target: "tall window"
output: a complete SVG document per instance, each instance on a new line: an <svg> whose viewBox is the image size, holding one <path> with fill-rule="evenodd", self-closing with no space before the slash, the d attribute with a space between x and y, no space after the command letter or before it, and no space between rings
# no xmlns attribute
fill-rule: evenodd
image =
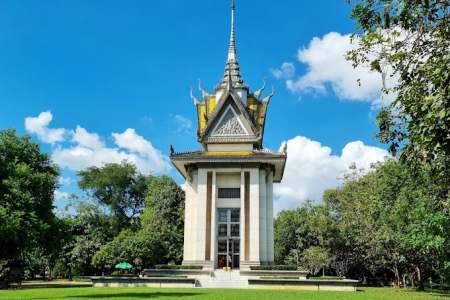
<svg viewBox="0 0 450 300"><path fill-rule="evenodd" d="M240 249L240 208L219 208L217 212L218 216L218 238L217 242L218 252L218 268L226 267L228 262L228 266L235 268L239 267Z"/></svg>

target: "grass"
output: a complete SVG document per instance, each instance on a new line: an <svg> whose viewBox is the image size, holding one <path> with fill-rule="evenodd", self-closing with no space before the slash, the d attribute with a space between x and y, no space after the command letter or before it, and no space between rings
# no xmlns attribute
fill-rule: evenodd
<svg viewBox="0 0 450 300"><path fill-rule="evenodd" d="M104 300L108 299L119 300L153 299L164 300L168 299L187 300L198 300L202 299L221 300L262 300L271 299L288 300L292 299L311 300L415 300L426 300L437 299L441 300L450 299L449 295L388 288L363 288L356 292L308 292L304 291L270 290L265 290L201 289L160 289L138 288L98 288L87 287L83 288L52 288L34 289L6 290L0 291L0 300L53 300L57 299L74 300Z"/></svg>

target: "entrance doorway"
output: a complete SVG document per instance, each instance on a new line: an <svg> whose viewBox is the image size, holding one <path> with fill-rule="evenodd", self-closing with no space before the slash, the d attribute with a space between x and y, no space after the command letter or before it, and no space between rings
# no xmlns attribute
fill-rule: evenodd
<svg viewBox="0 0 450 300"><path fill-rule="evenodd" d="M228 267L235 268L239 268L240 256L240 208L218 208L218 218L217 257L217 267L220 268Z"/></svg>

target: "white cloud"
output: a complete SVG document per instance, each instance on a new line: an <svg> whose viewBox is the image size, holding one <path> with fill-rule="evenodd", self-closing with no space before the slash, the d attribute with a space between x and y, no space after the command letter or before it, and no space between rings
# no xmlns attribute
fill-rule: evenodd
<svg viewBox="0 0 450 300"><path fill-rule="evenodd" d="M275 69L271 69L271 72L274 77L278 79L287 79L291 78L295 76L295 67L293 63L291 62L284 62L281 66L280 68Z"/></svg>
<svg viewBox="0 0 450 300"><path fill-rule="evenodd" d="M58 181L59 185L64 186L70 186L72 182L72 179L69 177L59 177Z"/></svg>
<svg viewBox="0 0 450 300"><path fill-rule="evenodd" d="M362 168L368 171L373 163L383 160L390 155L383 149L366 145L360 141L349 142L343 149L340 156L332 155L332 149L322 145L318 142L314 141L302 136L298 136L288 141L288 155L286 167L282 183L275 185L274 193L275 197L275 211L276 213L283 209L293 208L299 206L308 199L314 202L320 202L325 189L338 187L340 179L352 164L355 164L357 168Z"/></svg>
<svg viewBox="0 0 450 300"><path fill-rule="evenodd" d="M54 199L57 200L65 200L69 199L70 196L69 195L67 192L62 192L58 190L55 190L54 193Z"/></svg>
<svg viewBox="0 0 450 300"><path fill-rule="evenodd" d="M357 37L352 45L349 34L345 35L335 32L326 33L322 38L314 37L306 48L300 48L297 55L298 61L308 67L306 73L297 78L286 80L286 86L292 93L309 92L323 94L327 92L329 86L339 99L353 101L364 101L371 102L377 105L384 101L390 101L381 91L383 86L383 82L381 74L363 66L353 68L352 63L346 60L345 56L348 51L357 48ZM389 88L394 84L395 80L387 76L385 83Z"/></svg>
<svg viewBox="0 0 450 300"><path fill-rule="evenodd" d="M84 147L95 150L96 149L100 149L105 147L104 143L101 139L98 134L94 133L91 133L87 132L87 130L83 128L78 125L72 137L72 141L83 147Z"/></svg>
<svg viewBox="0 0 450 300"><path fill-rule="evenodd" d="M54 117L50 111L45 112L41 112L37 117L29 117L25 118L25 128L28 133L37 135L40 140L47 143L53 144L64 140L64 136L66 132L63 128L52 129L48 128L48 126Z"/></svg>
<svg viewBox="0 0 450 300"><path fill-rule="evenodd" d="M191 120L181 115L177 114L173 116L173 118L177 126L177 132L189 132L192 128L193 125Z"/></svg>
<svg viewBox="0 0 450 300"><path fill-rule="evenodd" d="M64 129L57 129L71 135L70 139L66 140L62 139L64 135L57 139L51 139L36 132L28 131L31 133L35 133L41 141L53 144L52 160L61 167L74 171L78 171L93 166L99 167L107 163L118 163L125 161L135 164L139 171L145 174L158 173L167 173L170 169L170 165L167 157L154 147L151 142L136 133L134 129L128 129L121 133L112 133L112 137L115 145L112 147L107 146L106 144L97 133L91 133L81 126L77 126L75 131ZM44 126L46 131L51 132L55 130L48 127L52 117L50 114L50 118L43 118L45 122L41 122ZM40 119L30 117L25 120Z"/></svg>

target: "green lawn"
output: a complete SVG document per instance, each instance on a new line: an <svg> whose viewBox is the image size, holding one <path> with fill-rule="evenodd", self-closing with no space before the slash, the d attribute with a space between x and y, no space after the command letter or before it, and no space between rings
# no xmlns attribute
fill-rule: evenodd
<svg viewBox="0 0 450 300"><path fill-rule="evenodd" d="M195 300L199 299L224 300L237 300L241 299L246 300L282 299L321 300L345 300L349 299L378 300L407 300L450 299L449 295L411 291L412 290L400 290L385 288L365 288L361 289L357 292L314 292L292 291L256 290L244 290L184 289L159 289L137 288L96 288L87 287L83 288L57 288L31 289L0 291L0 300L45 300L62 299L73 300L77 299L82 300L101 300L105 299L124 300L149 299L184 299Z"/></svg>

